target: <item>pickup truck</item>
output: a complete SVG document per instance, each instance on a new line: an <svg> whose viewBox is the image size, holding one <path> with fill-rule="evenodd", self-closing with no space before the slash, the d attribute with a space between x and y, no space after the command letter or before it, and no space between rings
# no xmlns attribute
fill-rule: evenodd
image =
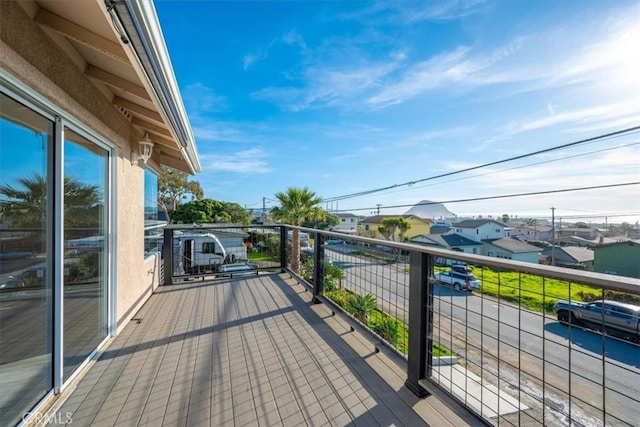
<svg viewBox="0 0 640 427"><path fill-rule="evenodd" d="M640 306L633 305L609 300L603 300L588 302L579 302L559 300L554 305L553 310L557 315L558 320L562 323L580 324L627 338L638 340L640 339Z"/></svg>
<svg viewBox="0 0 640 427"><path fill-rule="evenodd" d="M453 286L454 290L459 291L463 290L470 291L473 289L480 289L481 285L480 281L471 273L464 273L452 270L448 270L442 272L434 273L434 278L437 283Z"/></svg>

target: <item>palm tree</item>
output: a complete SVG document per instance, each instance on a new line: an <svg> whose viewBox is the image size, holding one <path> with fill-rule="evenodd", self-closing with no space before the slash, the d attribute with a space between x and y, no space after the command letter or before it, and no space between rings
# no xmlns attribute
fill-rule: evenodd
<svg viewBox="0 0 640 427"><path fill-rule="evenodd" d="M274 219L291 225L298 226L307 221L320 221L328 214L318 206L321 202L321 198L307 188L301 188L289 187L286 192L279 192L274 195L280 203L280 206L272 209L271 214ZM300 233L298 229L293 229L292 238L292 250L291 269L298 274L300 270Z"/></svg>
<svg viewBox="0 0 640 427"><path fill-rule="evenodd" d="M42 227L45 223L46 215L47 186L46 179L40 175L35 175L29 178L22 178L17 181L24 189L16 188L7 184L0 185L0 196L3 196L0 202L0 211L4 217L12 216L12 223L18 226Z"/></svg>
<svg viewBox="0 0 640 427"><path fill-rule="evenodd" d="M22 188L17 188L6 184L0 185L0 213L4 216L12 216L12 224L18 227L42 227L45 223L47 212L47 183L45 177L41 175L33 175L32 177L19 179L18 182ZM64 184L65 226L70 227L81 225L96 225L99 220L96 216L96 208L101 201L101 195L98 186L85 184L75 178L65 177Z"/></svg>

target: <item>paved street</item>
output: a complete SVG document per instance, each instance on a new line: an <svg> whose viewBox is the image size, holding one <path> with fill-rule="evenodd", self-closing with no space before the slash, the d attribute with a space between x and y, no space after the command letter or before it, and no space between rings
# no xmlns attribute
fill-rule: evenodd
<svg viewBox="0 0 640 427"><path fill-rule="evenodd" d="M608 412L624 420L633 419L637 409L640 386L640 346L579 328L562 325L552 318L478 294L460 293L439 285L436 289L434 335L441 338L442 343L466 358L468 368L482 370L484 377L503 384L516 384L520 391L545 402L554 402L549 409L556 407L563 411L568 407L566 396L568 389L573 394L572 417L590 425L590 405L600 409L605 404ZM344 286L350 289L375 294L381 308L405 320L408 305L408 273L395 265L388 265L349 254L351 245L332 245L326 252L345 272ZM604 350L606 356L604 364L601 357ZM577 405L583 411L574 411ZM606 383L602 378L606 371ZM542 380L546 385L543 393Z"/></svg>

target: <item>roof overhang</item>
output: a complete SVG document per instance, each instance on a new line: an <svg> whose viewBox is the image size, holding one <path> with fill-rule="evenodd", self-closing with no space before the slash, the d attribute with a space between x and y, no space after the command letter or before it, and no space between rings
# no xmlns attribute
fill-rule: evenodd
<svg viewBox="0 0 640 427"><path fill-rule="evenodd" d="M152 1L118 0L87 0L71 2L52 0L37 0L33 2L25 2L23 7L29 11L36 23L42 27L56 44L64 51L102 93L130 122L142 135L148 134L155 146L153 160L160 164L192 174L202 171L191 127L178 88L154 6Z"/></svg>

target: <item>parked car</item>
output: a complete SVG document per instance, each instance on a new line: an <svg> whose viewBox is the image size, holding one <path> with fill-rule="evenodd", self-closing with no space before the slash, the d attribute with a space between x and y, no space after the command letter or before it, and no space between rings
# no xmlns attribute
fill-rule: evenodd
<svg viewBox="0 0 640 427"><path fill-rule="evenodd" d="M452 271L463 274L470 274L472 273L472 269L465 264L460 264L458 265L452 265L451 268Z"/></svg>
<svg viewBox="0 0 640 427"><path fill-rule="evenodd" d="M640 306L608 300L603 300L588 302L580 302L560 300L554 304L553 310L557 315L558 320L562 323L580 324L601 330L637 340L640 339Z"/></svg>
<svg viewBox="0 0 640 427"><path fill-rule="evenodd" d="M457 291L470 291L474 289L481 289L481 282L471 273L462 273L452 270L446 270L448 271L439 272L434 274L434 278L437 283L452 286Z"/></svg>

